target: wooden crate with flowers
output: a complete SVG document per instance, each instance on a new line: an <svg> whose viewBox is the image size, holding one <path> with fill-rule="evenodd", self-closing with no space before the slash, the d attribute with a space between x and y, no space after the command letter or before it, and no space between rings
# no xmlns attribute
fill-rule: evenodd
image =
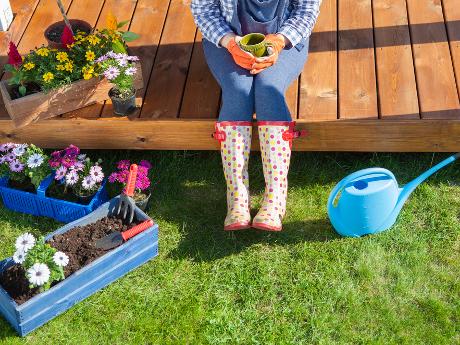
<svg viewBox="0 0 460 345"><path fill-rule="evenodd" d="M0 82L0 89L6 109L15 126L20 127L42 119L53 117L113 97L115 101L128 99L127 104L115 108L117 115L123 115L132 110L135 91L143 88L142 75L137 57L128 55L127 48L127 42L137 39L137 35L131 32L120 31L126 22L118 23L112 15L107 20L108 27L102 30L95 30L89 34L78 32L74 35L69 27L65 26L61 38L63 48L40 47L21 57L13 42L10 42L8 61L4 69L11 74L11 79Z"/></svg>

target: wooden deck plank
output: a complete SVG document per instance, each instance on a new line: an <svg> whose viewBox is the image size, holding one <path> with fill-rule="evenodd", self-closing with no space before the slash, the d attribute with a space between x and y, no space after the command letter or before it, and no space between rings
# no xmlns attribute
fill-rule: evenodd
<svg viewBox="0 0 460 345"><path fill-rule="evenodd" d="M419 112L418 99L411 44L407 13L405 0L373 0L373 7L376 53L376 58L380 117L384 119L391 117L406 117L419 119ZM392 27L398 28L394 30L388 28Z"/></svg>
<svg viewBox="0 0 460 345"><path fill-rule="evenodd" d="M456 79L458 94L460 98L460 5L458 0L443 0L444 10L444 15L446 23L452 58Z"/></svg>
<svg viewBox="0 0 460 345"><path fill-rule="evenodd" d="M377 118L378 114L374 50L372 14L371 0L340 0L338 8L339 42L339 59L338 63L339 77L339 118L343 119L360 118Z"/></svg>
<svg viewBox="0 0 460 345"><path fill-rule="evenodd" d="M159 44L170 1L168 0L139 0L129 27L130 31L134 32L140 35L138 39L129 43L130 54L138 56L141 62L143 79L145 85L143 89L137 91L137 104L141 105L145 95L148 83L158 49ZM100 117L109 117L113 116L113 111L111 102L109 99L105 104ZM140 111L137 111L132 117L140 117Z"/></svg>
<svg viewBox="0 0 460 345"><path fill-rule="evenodd" d="M137 0L106 0L103 5L96 23L95 24L95 28L101 29L106 26L106 19L109 13L111 13L116 17L119 22L127 20L131 20L134 10L136 6ZM67 113L62 116L63 119L70 118L81 118L96 119L100 117L105 102L101 102Z"/></svg>
<svg viewBox="0 0 460 345"><path fill-rule="evenodd" d="M209 69L205 60L202 44L202 35L199 31L195 41L190 65L180 111L180 118L184 119L193 118L209 118L213 119L217 118L220 107L220 103L221 91L219 86Z"/></svg>
<svg viewBox="0 0 460 345"><path fill-rule="evenodd" d="M147 89L144 104L141 113L141 118L174 118L178 117L191 56L196 32L196 28L189 8L190 0L172 0L161 39L160 45Z"/></svg>
<svg viewBox="0 0 460 345"><path fill-rule="evenodd" d="M299 119L312 120L310 121L332 120L337 119L337 0L324 0L320 10L320 15L310 40L310 51L308 59L303 71L301 78L299 109Z"/></svg>
<svg viewBox="0 0 460 345"><path fill-rule="evenodd" d="M103 119L98 120L70 119L63 121L52 119L35 123L20 129L13 129L11 121L0 120L0 142L10 141L31 142L41 146L51 148L64 147L72 143L84 148L137 149L176 150L218 150L218 143L209 135L213 132L214 120L157 120L153 122L149 120ZM458 151L460 147L460 121L456 120L364 120L355 119L351 120L325 121L298 121L298 127L309 131L309 136L297 139L294 143L293 149L299 151L343 151L410 152L414 151L437 152L447 152ZM256 132L254 129L254 149L258 149Z"/></svg>
<svg viewBox="0 0 460 345"><path fill-rule="evenodd" d="M420 108L422 118L442 118L447 115L456 118L460 118L460 108L459 101L451 58L444 21L441 0L407 0L410 26L413 45L415 68L418 88ZM450 112L445 112L445 110L454 110Z"/></svg>

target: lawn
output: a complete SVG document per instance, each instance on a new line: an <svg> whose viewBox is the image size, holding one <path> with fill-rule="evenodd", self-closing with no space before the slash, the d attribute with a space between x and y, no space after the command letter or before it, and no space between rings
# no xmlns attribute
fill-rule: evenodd
<svg viewBox="0 0 460 345"><path fill-rule="evenodd" d="M91 156L114 160L124 158L149 159L154 163L155 185L152 204L148 212L160 225L160 256L84 301L21 340L4 320L0 318L0 344L302 344L460 344L460 164L456 163L441 171L416 190L404 208L396 225L387 232L358 239L338 237L328 221L325 207L329 191L344 176L358 169L370 166L383 166L393 171L401 183L405 183L442 159L446 154L370 154L294 153L291 169L288 208L284 231L278 234L249 231L228 234L221 230L226 210L225 185L220 166L220 155L215 152L165 152L91 151ZM60 225L50 220L17 214L0 208L0 258L12 255L12 244L17 235L26 231L39 235L53 230ZM253 210L260 204L263 186L260 158L254 153L250 170Z"/></svg>

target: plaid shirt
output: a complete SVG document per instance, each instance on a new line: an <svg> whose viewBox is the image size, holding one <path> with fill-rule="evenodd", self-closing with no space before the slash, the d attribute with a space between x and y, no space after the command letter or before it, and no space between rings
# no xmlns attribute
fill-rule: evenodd
<svg viewBox="0 0 460 345"><path fill-rule="evenodd" d="M218 46L220 41L224 35L233 32L229 24L231 22L234 10L234 0L191 0L191 9L196 24L201 31L204 37ZM290 5L278 33L282 34L287 37L293 46L310 36L319 13L319 8L322 0L290 0Z"/></svg>

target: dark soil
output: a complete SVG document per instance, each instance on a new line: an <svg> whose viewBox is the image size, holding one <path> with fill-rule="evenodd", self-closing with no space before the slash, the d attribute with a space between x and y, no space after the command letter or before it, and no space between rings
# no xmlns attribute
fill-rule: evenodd
<svg viewBox="0 0 460 345"><path fill-rule="evenodd" d="M65 25L66 24L62 24L53 28L53 29L48 32L47 33L47 38L51 41L55 42L56 43L61 43L61 38ZM87 27L79 24L71 24L72 30L75 34L79 31L86 33L84 34L89 34L90 32Z"/></svg>
<svg viewBox="0 0 460 345"><path fill-rule="evenodd" d="M84 205L88 205L91 201L93 196L91 196L85 199L86 198L80 198L74 194L72 189L68 188L66 192L64 185L59 184L55 181L53 181L49 187L46 192L46 196L49 197L53 198L67 201Z"/></svg>
<svg viewBox="0 0 460 345"><path fill-rule="evenodd" d="M13 189L19 190L35 194L36 193L36 189L35 187L30 180L30 178L27 178L24 182L20 182L13 180L10 179L7 186Z"/></svg>
<svg viewBox="0 0 460 345"><path fill-rule="evenodd" d="M18 99L26 96L40 92L41 92L40 86L38 84L32 83L30 83L25 85L26 89L26 93L25 96L22 96L19 91L19 86L14 86L10 91L10 96L12 100Z"/></svg>
<svg viewBox="0 0 460 345"><path fill-rule="evenodd" d="M95 245L96 241L113 232L120 232L125 231L141 222L138 221L128 224L120 219L113 217L106 217L96 222L84 226L76 227L61 235L54 236L49 242L52 247L67 254L69 258L69 264L65 267L64 271L66 278L108 252L108 251L96 248ZM0 275L0 284L18 304L22 304L39 293L38 289L29 289L29 285L22 266L14 264Z"/></svg>

